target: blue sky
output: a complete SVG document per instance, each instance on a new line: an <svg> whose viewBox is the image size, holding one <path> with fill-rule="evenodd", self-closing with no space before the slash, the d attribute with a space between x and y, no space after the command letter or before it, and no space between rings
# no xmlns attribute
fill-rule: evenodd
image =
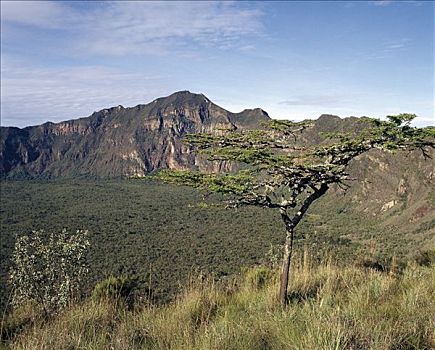
<svg viewBox="0 0 435 350"><path fill-rule="evenodd" d="M311 2L81 2L33 2L1 1L1 125L25 126L86 116L97 110L116 105L133 106L181 90L203 93L216 103L233 112L261 106L271 117L298 120L317 117L323 113L335 114L342 117L367 115L377 117L409 111L418 115L417 125L435 125L434 106L434 5L431 1Z"/></svg>

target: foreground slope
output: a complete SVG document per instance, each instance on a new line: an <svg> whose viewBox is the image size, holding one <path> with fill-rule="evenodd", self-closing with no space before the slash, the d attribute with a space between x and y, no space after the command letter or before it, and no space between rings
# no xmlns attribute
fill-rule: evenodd
<svg viewBox="0 0 435 350"><path fill-rule="evenodd" d="M369 349L378 350L405 349L425 350L435 348L435 297L433 287L435 280L435 268L410 264L400 275L393 270L385 273L348 266L340 269L329 262L316 267L312 266L306 256L303 263L295 267L289 287L290 305L284 311L276 298L278 272L261 267L250 270L235 279L217 284L209 280L193 279L175 301L165 306L156 307L143 302L137 303L134 309L127 309L121 300L95 298L72 306L51 320L38 320L37 315L32 309L18 310L5 319L3 330L7 349L169 349L262 350L266 349L343 350Z"/></svg>

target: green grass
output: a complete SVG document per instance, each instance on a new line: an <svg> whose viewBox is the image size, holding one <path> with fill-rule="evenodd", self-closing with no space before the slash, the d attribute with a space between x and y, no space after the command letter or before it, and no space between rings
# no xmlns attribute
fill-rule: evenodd
<svg viewBox="0 0 435 350"><path fill-rule="evenodd" d="M277 301L278 272L262 267L250 269L237 278L218 282L208 278L192 278L189 283L173 302L163 306L155 306L142 302L137 303L134 309L129 310L112 300L101 300L89 299L72 306L50 320L42 320L29 309L17 310L6 319L5 328L22 323L26 325L4 344L6 349L214 349L299 349L303 350L342 349L373 349L380 350L403 349L433 349L435 345L435 292L433 288L435 281L435 266L427 267L411 264L400 274L389 272L383 273L350 265L346 267L338 267L329 261L313 266L307 255L303 258L296 258L289 290L291 302L287 309L283 309Z"/></svg>

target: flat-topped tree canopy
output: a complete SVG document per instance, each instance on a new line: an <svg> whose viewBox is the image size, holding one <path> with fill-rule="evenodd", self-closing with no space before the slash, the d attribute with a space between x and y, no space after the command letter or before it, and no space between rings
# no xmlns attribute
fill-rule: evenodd
<svg viewBox="0 0 435 350"><path fill-rule="evenodd" d="M259 204L271 207L287 206L294 202L303 189L312 188L313 185L323 184L340 183L347 178L346 168L351 160L357 156L372 149L379 149L388 151L421 149L426 156L425 148L433 147L435 128L418 129L409 125L416 115L402 114L397 116L389 116L387 122L376 119L364 118L365 127L358 131L350 133L330 133L324 134L327 141L320 145L305 147L296 143L298 134L313 125L310 121L296 122L277 120L263 123L264 128L260 130L228 131L219 136L205 133L187 135L186 141L197 148L200 153L206 154L209 160L220 161L232 161L246 164L249 167L234 173L218 174L189 171L163 171L158 176L165 181L180 183L218 192L240 196L240 204ZM271 190L283 186L294 187L287 202L274 202L270 196ZM251 198L255 193L256 202Z"/></svg>
<svg viewBox="0 0 435 350"><path fill-rule="evenodd" d="M325 194L332 184L348 186L344 181L348 178L347 168L354 158L373 149L391 152L402 150L421 150L426 157L428 148L435 148L435 128L430 127L422 129L410 126L411 121L417 116L410 114L401 114L393 116L388 116L386 121L363 117L361 127L351 133L327 133L323 135L325 140L320 145L306 146L302 143L298 143L298 135L313 125L311 121L295 122L280 120L272 120L262 123L262 130L225 131L220 135L204 134L194 134L186 136L186 141L211 160L218 161L230 161L245 165L232 173L208 173L192 171L163 171L157 176L164 181L182 184L210 191L232 195L228 202L231 206L252 205L278 209L287 230L280 295L281 301L285 304L287 300L287 286L294 230L312 203Z"/></svg>

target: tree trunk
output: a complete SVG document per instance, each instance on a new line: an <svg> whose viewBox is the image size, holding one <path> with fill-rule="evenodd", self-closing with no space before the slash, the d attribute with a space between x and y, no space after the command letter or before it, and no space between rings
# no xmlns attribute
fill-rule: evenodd
<svg viewBox="0 0 435 350"><path fill-rule="evenodd" d="M288 286L290 266L292 254L293 242L293 229L287 229L286 240L285 239L282 267L281 275L280 280L280 287L279 298L282 305L284 306L288 304Z"/></svg>

